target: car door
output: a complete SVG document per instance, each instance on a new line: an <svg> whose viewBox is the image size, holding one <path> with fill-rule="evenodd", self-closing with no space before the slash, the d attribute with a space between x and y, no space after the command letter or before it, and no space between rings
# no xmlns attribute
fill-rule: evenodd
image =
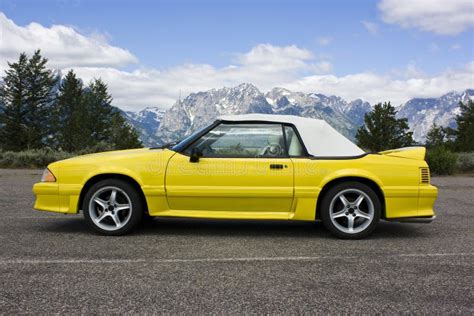
<svg viewBox="0 0 474 316"><path fill-rule="evenodd" d="M293 199L293 165L288 156L286 141L283 136L283 128L282 124L266 123L242 123L238 122L226 123L222 122L203 135L182 151L174 155L169 161L166 174L166 189L169 208L176 210L202 211L243 212L259 212L262 218L267 214L280 213L284 219L290 211Z"/></svg>

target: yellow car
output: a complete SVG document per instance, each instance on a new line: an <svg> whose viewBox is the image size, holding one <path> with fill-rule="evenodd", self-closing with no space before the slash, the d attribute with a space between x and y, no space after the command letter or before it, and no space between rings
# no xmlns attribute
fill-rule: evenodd
<svg viewBox="0 0 474 316"><path fill-rule="evenodd" d="M366 153L322 120L279 115L249 114L220 117L215 122L174 145L158 149L149 148L91 154L52 163L44 172L41 182L34 185L33 190L36 196L35 209L74 215L81 209L87 222L94 230L107 235L122 235L134 229L144 216L159 217L187 217L202 218L323 221L324 226L337 237L353 239L364 237L373 231L380 219L397 221L430 222L435 218L433 206L437 196L437 188L431 185L428 166L424 159L425 151L423 147L404 148L372 154Z"/></svg>

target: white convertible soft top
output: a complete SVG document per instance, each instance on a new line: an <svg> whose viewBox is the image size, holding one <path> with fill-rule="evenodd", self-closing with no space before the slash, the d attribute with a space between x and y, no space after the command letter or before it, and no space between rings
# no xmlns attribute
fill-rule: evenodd
<svg viewBox="0 0 474 316"><path fill-rule="evenodd" d="M309 154L318 157L339 157L356 156L364 154L365 152L345 137L338 132L326 122L324 120L287 115L259 114L246 114L242 115L236 115L222 116L217 119L227 121L259 121L285 123L293 124L297 129Z"/></svg>

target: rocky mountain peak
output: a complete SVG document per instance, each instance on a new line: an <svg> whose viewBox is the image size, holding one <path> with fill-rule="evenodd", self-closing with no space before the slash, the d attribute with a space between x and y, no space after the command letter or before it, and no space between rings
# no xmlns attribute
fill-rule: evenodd
<svg viewBox="0 0 474 316"><path fill-rule="evenodd" d="M347 137L353 138L358 127L363 124L364 116L372 107L368 102L361 99L357 99L349 102L338 96L328 96L318 93L312 93L294 92L284 88L274 88L264 94L255 86L249 83L243 83L234 87L227 87L200 92L192 93L183 99L176 102L166 111L156 107L148 107L138 112L125 112L130 123L139 129L145 144L150 146L179 139L212 122L219 116L252 113L282 114L293 115L323 119ZM414 134L415 141L423 142L426 134L433 123L443 126L455 127L455 117L459 112L459 103L474 99L474 89L470 89L460 92L449 92L438 98L414 98L399 107L398 117L407 117L409 125Z"/></svg>

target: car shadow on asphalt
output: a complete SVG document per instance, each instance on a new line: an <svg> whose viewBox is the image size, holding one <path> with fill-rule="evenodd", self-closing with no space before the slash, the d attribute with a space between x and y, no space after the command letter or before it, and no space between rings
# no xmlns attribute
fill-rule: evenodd
<svg viewBox="0 0 474 316"><path fill-rule="evenodd" d="M323 226L320 221L312 222L298 222L275 220L226 220L204 219L156 218L143 223L130 235L141 236L151 235L160 236L183 236L190 237L197 236L201 237L206 236L227 237L276 237L299 238L334 238ZM419 225L381 221L369 239L406 239L418 237L425 237L430 234L430 230L425 228L427 225ZM58 221L50 220L36 229L45 232L80 235L84 234L87 235L96 234L93 230L89 228L83 219L79 217L68 219L58 219Z"/></svg>

